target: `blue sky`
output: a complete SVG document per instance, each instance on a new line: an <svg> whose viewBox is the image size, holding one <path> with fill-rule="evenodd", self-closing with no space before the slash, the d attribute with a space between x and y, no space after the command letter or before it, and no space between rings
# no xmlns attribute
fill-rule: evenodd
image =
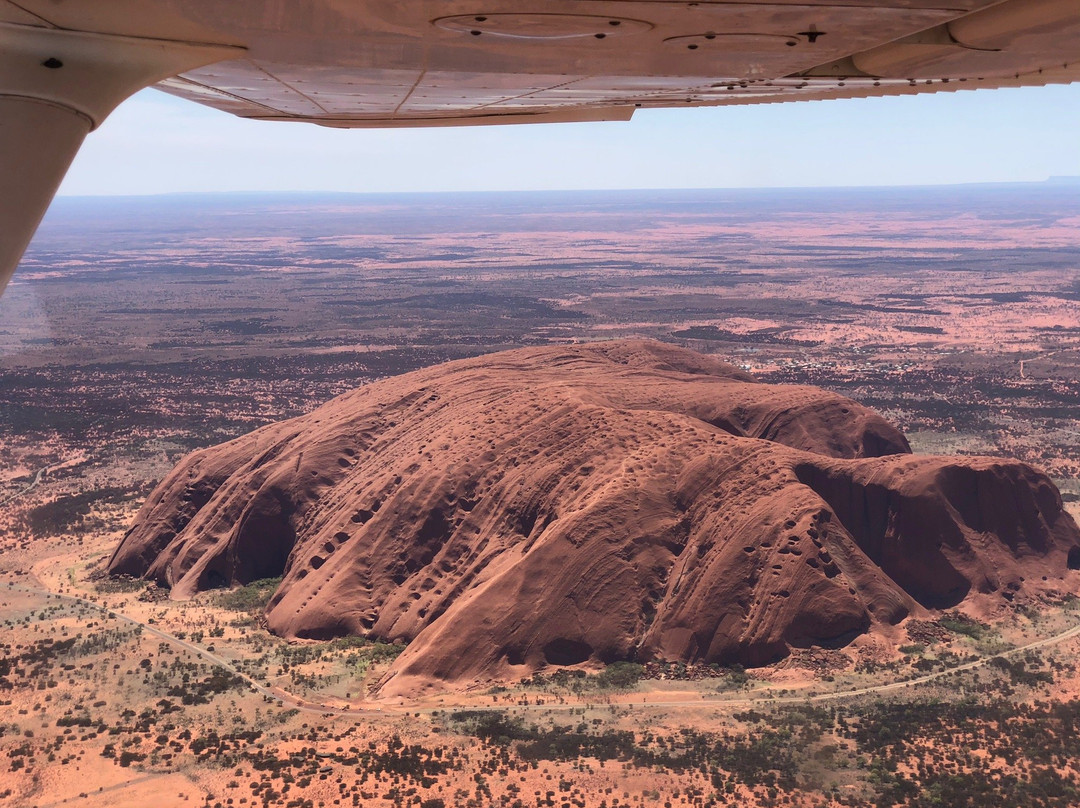
<svg viewBox="0 0 1080 808"><path fill-rule="evenodd" d="M702 109L644 110L628 123L570 124L407 130L333 130L311 125L247 121L150 90L131 98L88 140L60 190L62 195L139 194L234 191L400 191L780 187L937 184L1043 180L1050 176L1080 175L1080 84L1075 86L951 93L912 97Z"/></svg>

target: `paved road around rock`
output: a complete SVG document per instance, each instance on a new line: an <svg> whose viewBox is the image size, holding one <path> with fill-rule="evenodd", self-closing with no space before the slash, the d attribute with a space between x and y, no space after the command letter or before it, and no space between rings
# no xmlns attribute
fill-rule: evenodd
<svg viewBox="0 0 1080 808"><path fill-rule="evenodd" d="M43 475L53 468L53 466L46 466L37 471L33 479L28 485L9 496L0 502L0 506L6 505L11 502L24 495L30 491L39 484Z"/></svg>
<svg viewBox="0 0 1080 808"><path fill-rule="evenodd" d="M650 701L639 704L627 701L610 701L611 705L631 708L678 707L684 706L739 707L835 701L905 689L985 666L994 658L1012 656L1056 644L1080 634L1080 624L1055 635L950 668L909 679L905 679L849 690L779 697L726 698L686 700ZM417 713L417 708L404 705L369 706L345 708L310 702L279 687L268 687L214 652L89 599L40 589L9 584L8 590L25 592L79 604L98 610L116 619L139 627L150 634L196 655L244 680L253 691L288 708L329 717L348 716L368 716L387 711L404 710ZM478 706L474 709L506 710L508 706L540 711L571 711L587 706L582 703L561 704ZM436 708L422 708L419 712L433 712Z"/></svg>

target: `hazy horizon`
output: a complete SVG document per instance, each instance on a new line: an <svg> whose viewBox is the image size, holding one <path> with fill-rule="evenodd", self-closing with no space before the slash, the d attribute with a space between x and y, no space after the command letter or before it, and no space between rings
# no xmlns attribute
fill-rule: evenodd
<svg viewBox="0 0 1080 808"><path fill-rule="evenodd" d="M990 182L1037 182L1053 176L1080 175L1080 144L1073 134L1080 125L1080 84L1019 89L965 91L874 99L641 111L628 122L401 129L333 129L311 125L246 120L149 89L128 100L87 140L60 189L63 196L134 195L197 191L281 191L406 192L697 188L895 187Z"/></svg>
<svg viewBox="0 0 1080 808"><path fill-rule="evenodd" d="M600 194L749 192L782 193L791 192L904 191L980 188L986 187L999 188L1040 186L1053 188L1080 185L1080 174L1050 176L1041 180L947 182L936 184L920 183L877 185L755 186L669 187L503 189L367 191L362 190L260 189L169 191L123 194L58 194L54 201L142 199L159 198L240 197L362 197L471 196L585 194Z"/></svg>

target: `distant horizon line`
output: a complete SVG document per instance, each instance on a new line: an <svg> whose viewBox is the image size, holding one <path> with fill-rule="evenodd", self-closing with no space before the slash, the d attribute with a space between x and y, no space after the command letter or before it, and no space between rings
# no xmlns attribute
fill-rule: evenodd
<svg viewBox="0 0 1080 808"><path fill-rule="evenodd" d="M245 190L168 191L137 194L58 194L54 200L149 199L153 198L236 197L396 196L481 195L609 193L678 192L765 192L903 190L939 190L951 188L1006 187L1025 186L1080 186L1080 175L1059 175L1040 180L979 181L930 184L787 186L670 187L532 189L442 190L359 191L337 190Z"/></svg>

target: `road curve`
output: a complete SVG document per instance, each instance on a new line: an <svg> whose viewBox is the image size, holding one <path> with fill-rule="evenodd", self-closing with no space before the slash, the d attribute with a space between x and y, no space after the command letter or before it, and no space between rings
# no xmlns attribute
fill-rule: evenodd
<svg viewBox="0 0 1080 808"><path fill-rule="evenodd" d="M222 657L196 644L178 637L151 625L88 599L37 588L9 585L9 590L36 594L80 604L99 611L121 621L137 626L149 634L190 652L242 679L257 693L289 707L310 713L343 715L352 714L360 715L380 711L382 708L337 708L310 702L276 687L272 688L266 686Z"/></svg>
<svg viewBox="0 0 1080 808"><path fill-rule="evenodd" d="M41 468L37 471L33 479L28 485L12 494L0 502L0 506L6 505L24 495L38 485L43 475L54 467L56 464Z"/></svg>
<svg viewBox="0 0 1080 808"><path fill-rule="evenodd" d="M931 682L951 675L985 666L996 657L1005 658L1058 643L1080 634L1080 623L1055 635L950 668L916 677L860 688L824 693L778 697L723 698L688 700L650 701L640 705L630 702L611 702L612 706L640 707L644 708L689 706L738 707L832 701L888 692ZM193 653L244 680L253 691L292 709L325 716L363 716L398 709L391 705L345 708L331 706L308 701L278 687L268 687L220 656L198 645L88 599L9 583L8 589L46 596L81 604L96 609L121 621L137 626L152 635ZM543 711L570 711L586 706L580 703L511 706ZM505 710L507 705L479 706L470 709ZM405 710L415 713L416 707L401 706ZM426 708L420 712L430 712L435 708Z"/></svg>

